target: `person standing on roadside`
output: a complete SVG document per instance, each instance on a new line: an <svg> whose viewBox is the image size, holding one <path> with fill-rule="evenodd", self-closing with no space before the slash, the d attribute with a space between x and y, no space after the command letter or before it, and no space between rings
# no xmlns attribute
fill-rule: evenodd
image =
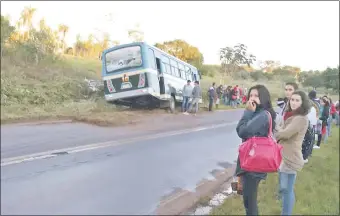
<svg viewBox="0 0 340 216"><path fill-rule="evenodd" d="M283 103L278 101L278 106L281 107L279 111L277 116L276 117L276 123L279 124L280 124L282 120L283 122L283 118L285 110L287 106L289 100L294 91L297 91L298 89L298 85L296 83L292 82L289 82L285 84L285 98L283 99Z"/></svg>
<svg viewBox="0 0 340 216"><path fill-rule="evenodd" d="M209 89L208 92L209 106L208 110L211 111L212 111L213 103L214 103L214 99L216 94L215 89L215 81Z"/></svg>
<svg viewBox="0 0 340 216"><path fill-rule="evenodd" d="M330 137L331 133L331 129L332 117L332 102L331 98L327 97L328 96L323 96L327 101L329 105L329 115L327 120L326 129L326 133L324 137L324 143L327 143L328 137Z"/></svg>
<svg viewBox="0 0 340 216"><path fill-rule="evenodd" d="M219 103L220 105L220 100L222 97L223 91L223 87L221 84L216 90L216 102L215 104L217 110L218 108Z"/></svg>
<svg viewBox="0 0 340 216"><path fill-rule="evenodd" d="M191 98L193 88L192 88L191 84L191 80L187 80L187 84L185 85L184 86L182 92L183 92L182 94L183 98L182 107L182 111L184 114L187 110L189 106L190 96Z"/></svg>
<svg viewBox="0 0 340 216"><path fill-rule="evenodd" d="M252 137L267 137L269 133L270 124L270 120L269 113L271 116L273 129L275 126L275 120L276 114L272 107L269 90L265 86L261 85L256 85L249 89L248 97L248 101L246 105L246 109L236 128L237 134L241 138L243 142ZM243 201L246 213L246 215L258 215L257 194L258 189L260 181L266 179L268 173L256 172L249 172L242 169L240 165L240 161L238 157L236 167L235 174L239 179L239 183L236 190L243 195Z"/></svg>
<svg viewBox="0 0 340 216"><path fill-rule="evenodd" d="M284 119L284 114L286 111L289 100L293 93L294 92L298 90L298 86L296 83L292 82L287 82L285 85L284 91L285 93L285 98L283 98L283 101L278 99L277 104L279 107L279 111L276 116L275 123L276 121L276 125L279 125L283 123ZM280 199L280 194L279 187L277 192L278 194L277 198ZM280 182L280 174L278 177ZM275 135L276 132L273 134ZM276 129L274 130L275 132L276 130Z"/></svg>
<svg viewBox="0 0 340 216"><path fill-rule="evenodd" d="M199 84L199 81L195 81L195 85L192 92L192 103L191 103L188 111L191 112L193 107L195 107L194 112L194 114L195 116L198 111L199 106L199 102L202 97L202 93L201 88ZM188 114L187 112L186 114Z"/></svg>
<svg viewBox="0 0 340 216"><path fill-rule="evenodd" d="M319 149L321 144L322 138L323 137L326 135L326 129L327 123L329 116L329 111L330 111L329 107L329 103L327 99L325 98L321 98L320 103L320 112L319 119L321 122L321 133L318 134L317 145L312 148Z"/></svg>
<svg viewBox="0 0 340 216"><path fill-rule="evenodd" d="M282 160L279 170L279 184L280 192L279 194L282 201L282 210L281 215L292 215L295 201L294 188L297 172L302 170L304 162L301 150L303 140L305 136L309 123L307 116L311 106L310 101L305 93L301 91L295 91L290 98L285 111L283 121L277 127L277 131L275 136L279 144L283 145Z"/></svg>

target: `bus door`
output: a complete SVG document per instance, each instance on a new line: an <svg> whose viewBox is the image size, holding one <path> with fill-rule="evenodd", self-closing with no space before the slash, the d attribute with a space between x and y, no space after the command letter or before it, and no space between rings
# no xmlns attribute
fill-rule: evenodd
<svg viewBox="0 0 340 216"><path fill-rule="evenodd" d="M160 58L156 58L156 63L158 75L159 82L160 92L161 96L163 94L165 94L165 90L164 75L164 67L162 67L161 60Z"/></svg>

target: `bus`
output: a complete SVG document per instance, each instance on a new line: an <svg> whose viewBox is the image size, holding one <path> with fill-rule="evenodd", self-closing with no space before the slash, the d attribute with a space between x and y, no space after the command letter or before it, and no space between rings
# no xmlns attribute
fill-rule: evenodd
<svg viewBox="0 0 340 216"><path fill-rule="evenodd" d="M136 42L117 46L104 50L102 56L102 77L104 84L104 94L106 102L133 107L138 107L145 106L150 107L169 108L171 112L175 112L176 103L183 102L182 91L183 87L187 82L187 80L196 81L200 81L201 76L197 68L153 46L149 45L144 42Z"/></svg>

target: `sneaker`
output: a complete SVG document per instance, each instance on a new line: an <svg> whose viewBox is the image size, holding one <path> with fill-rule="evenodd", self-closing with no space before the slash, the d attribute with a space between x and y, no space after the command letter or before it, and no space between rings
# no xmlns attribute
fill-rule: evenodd
<svg viewBox="0 0 340 216"><path fill-rule="evenodd" d="M318 146L314 146L313 149L320 149L320 147Z"/></svg>
<svg viewBox="0 0 340 216"><path fill-rule="evenodd" d="M308 163L308 159L307 159L303 161L305 162L303 163Z"/></svg>
<svg viewBox="0 0 340 216"><path fill-rule="evenodd" d="M187 112L182 113L185 115L189 115L189 113Z"/></svg>

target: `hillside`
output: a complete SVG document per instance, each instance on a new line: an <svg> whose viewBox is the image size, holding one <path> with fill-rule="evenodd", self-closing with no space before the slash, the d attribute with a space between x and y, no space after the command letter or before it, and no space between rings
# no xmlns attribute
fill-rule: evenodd
<svg viewBox="0 0 340 216"><path fill-rule="evenodd" d="M3 58L1 66L1 123L29 121L52 119L71 119L79 121L84 121L101 125L127 124L137 120L139 116L152 114L152 111L129 111L104 102L102 93L95 93L90 90L85 79L100 79L100 72L101 68L100 61L69 56L63 56L54 61L50 61L41 62L37 65L33 64L28 64L22 65L12 61L12 58Z"/></svg>

